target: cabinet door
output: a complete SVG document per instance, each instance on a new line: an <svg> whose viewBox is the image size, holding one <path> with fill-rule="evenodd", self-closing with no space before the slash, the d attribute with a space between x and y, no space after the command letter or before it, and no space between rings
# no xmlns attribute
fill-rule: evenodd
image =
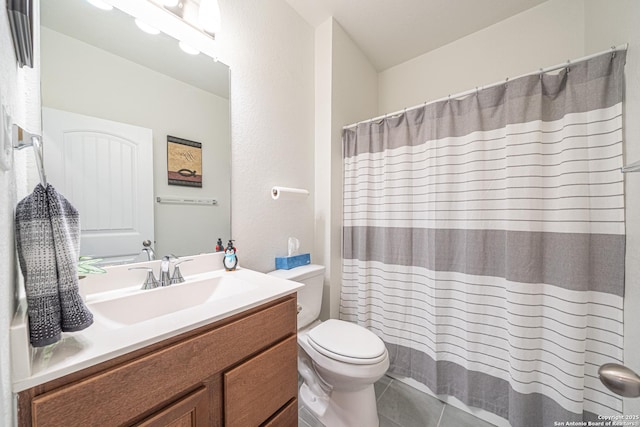
<svg viewBox="0 0 640 427"><path fill-rule="evenodd" d="M287 336L295 336L296 326L296 310L295 299L288 299L229 323L87 377L65 386L52 389L33 398L29 410L21 414L21 426L33 425L38 427L75 425L84 426L125 425L131 421L140 419L141 414L148 414L172 397L199 386L207 379L222 372L250 355L254 354ZM294 354L290 368L296 384L296 359Z"/></svg>
<svg viewBox="0 0 640 427"><path fill-rule="evenodd" d="M189 427L206 426L208 422L207 389L203 386L186 396L171 404L151 417L136 425L142 427Z"/></svg>
<svg viewBox="0 0 640 427"><path fill-rule="evenodd" d="M224 409L225 427L236 427L259 426L267 420L285 405L297 397L297 340L295 334L287 339L224 374L224 382L225 398Z"/></svg>

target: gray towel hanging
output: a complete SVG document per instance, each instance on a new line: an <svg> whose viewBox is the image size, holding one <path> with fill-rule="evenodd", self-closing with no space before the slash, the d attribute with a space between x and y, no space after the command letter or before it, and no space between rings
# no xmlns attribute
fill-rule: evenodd
<svg viewBox="0 0 640 427"><path fill-rule="evenodd" d="M32 194L20 201L16 209L16 231L17 247L21 270L24 276L28 308L30 338L31 344L36 348L57 342L61 337L61 332L72 332L84 329L93 323L93 317L83 302L78 290L77 266L79 255L80 231L78 211L50 185L37 185Z"/></svg>

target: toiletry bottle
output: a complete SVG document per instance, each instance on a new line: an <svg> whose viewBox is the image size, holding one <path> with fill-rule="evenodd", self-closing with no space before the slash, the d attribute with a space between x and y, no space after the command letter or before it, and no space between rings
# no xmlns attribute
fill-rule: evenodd
<svg viewBox="0 0 640 427"><path fill-rule="evenodd" d="M224 246L222 242L221 238L218 238L217 241L216 246L215 248L216 252L220 252L224 251Z"/></svg>
<svg viewBox="0 0 640 427"><path fill-rule="evenodd" d="M236 255L236 249L233 245L233 240L229 240L229 241L225 250L225 255L223 259L223 264L227 272L228 271L234 271L238 263L238 259Z"/></svg>

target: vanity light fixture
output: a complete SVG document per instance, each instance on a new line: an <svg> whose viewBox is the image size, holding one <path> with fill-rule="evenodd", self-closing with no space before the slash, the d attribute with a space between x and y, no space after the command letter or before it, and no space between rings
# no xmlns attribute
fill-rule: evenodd
<svg viewBox="0 0 640 427"><path fill-rule="evenodd" d="M100 9L107 11L113 10L113 6L101 0L87 0L87 2Z"/></svg>
<svg viewBox="0 0 640 427"><path fill-rule="evenodd" d="M165 0L106 0L116 8L121 10L135 18L141 19L142 23L150 25L176 40L181 41L180 48L188 54L195 55L202 53L215 59L218 53L214 34L204 30L198 25L199 6L203 0L177 0L177 6L172 8L165 6ZM214 4L213 8L215 13L220 10ZM216 20L214 15L214 22L220 22L220 18ZM203 9L211 8L210 4Z"/></svg>
<svg viewBox="0 0 640 427"><path fill-rule="evenodd" d="M139 29L148 34L155 35L159 34L160 30L146 23L137 17L135 20L135 24L137 25Z"/></svg>
<svg viewBox="0 0 640 427"><path fill-rule="evenodd" d="M202 30L206 32L214 35L220 32L221 28L221 18L219 6L217 0L201 0L199 6L198 19L198 23Z"/></svg>
<svg viewBox="0 0 640 427"><path fill-rule="evenodd" d="M183 41L180 41L179 44L180 49L184 51L186 53L192 55L197 55L201 52Z"/></svg>
<svg viewBox="0 0 640 427"><path fill-rule="evenodd" d="M34 55L33 46L33 7L32 0L10 0L6 2L7 14L16 57L18 64L21 68L25 66L32 68Z"/></svg>

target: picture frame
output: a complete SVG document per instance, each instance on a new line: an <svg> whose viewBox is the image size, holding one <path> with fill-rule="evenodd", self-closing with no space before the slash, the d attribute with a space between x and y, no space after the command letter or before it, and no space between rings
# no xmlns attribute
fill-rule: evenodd
<svg viewBox="0 0 640 427"><path fill-rule="evenodd" d="M167 138L167 158L168 184L173 185L202 188L203 173L202 168L202 143L168 135Z"/></svg>

